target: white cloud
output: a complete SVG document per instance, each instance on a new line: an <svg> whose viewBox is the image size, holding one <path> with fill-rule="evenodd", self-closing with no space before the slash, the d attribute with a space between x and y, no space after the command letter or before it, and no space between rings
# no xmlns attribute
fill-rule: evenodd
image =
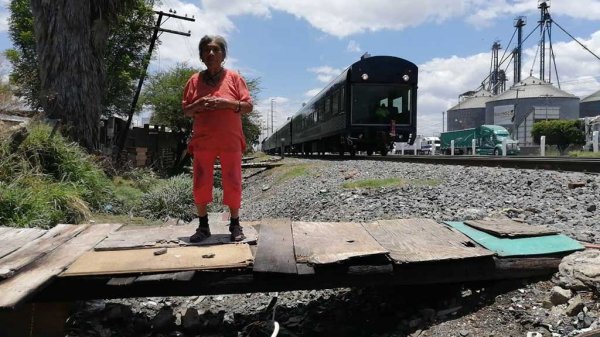
<svg viewBox="0 0 600 337"><path fill-rule="evenodd" d="M314 27L333 36L344 37L354 34L369 31L378 31L384 29L401 30L407 27L416 26L426 22L441 22L463 13L467 9L466 4L472 1L465 0L461 1L451 0L421 0L417 5L414 1L380 0L363 1L359 0L330 0L326 2L319 0L292 1L288 0L264 0L271 8L289 13L308 22Z"/></svg>
<svg viewBox="0 0 600 337"><path fill-rule="evenodd" d="M352 52L361 52L361 48L359 44L359 43L354 40L350 40L347 46L347 51Z"/></svg>
<svg viewBox="0 0 600 337"><path fill-rule="evenodd" d="M317 95L323 88L315 88L306 92L304 96L308 98L311 98Z"/></svg>
<svg viewBox="0 0 600 337"><path fill-rule="evenodd" d="M452 107L458 103L458 95L469 90L475 90L488 75L491 53L481 53L472 56L462 57L436 58L419 66L418 119L418 134L431 135L439 133L442 129L442 112ZM600 61L574 41L553 43L553 47L561 86L561 89L580 97L584 97L598 90L600 86ZM532 76L539 77L539 56L536 57L537 48L534 46L523 51L522 70L522 78L527 78L532 68ZM590 49L596 51L600 51L600 30L586 38L577 39ZM507 69L507 89L513 84L512 65ZM552 79L553 85L558 86L554 66L547 57L547 67L552 66Z"/></svg>
<svg viewBox="0 0 600 337"><path fill-rule="evenodd" d="M327 83L331 82L332 80L342 72L342 69L338 69L328 66L319 66L321 67L309 68L308 71L309 71L317 74L317 78L320 82Z"/></svg>

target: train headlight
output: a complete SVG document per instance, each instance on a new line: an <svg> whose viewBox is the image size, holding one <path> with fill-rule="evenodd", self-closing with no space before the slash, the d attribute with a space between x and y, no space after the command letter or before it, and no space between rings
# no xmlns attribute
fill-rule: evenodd
<svg viewBox="0 0 600 337"><path fill-rule="evenodd" d="M408 82L410 78L409 75L406 74L402 76L402 79L407 82L407 80Z"/></svg>
<svg viewBox="0 0 600 337"><path fill-rule="evenodd" d="M363 73L361 77L362 77L362 79L366 81L366 79L367 81L369 77L367 73Z"/></svg>

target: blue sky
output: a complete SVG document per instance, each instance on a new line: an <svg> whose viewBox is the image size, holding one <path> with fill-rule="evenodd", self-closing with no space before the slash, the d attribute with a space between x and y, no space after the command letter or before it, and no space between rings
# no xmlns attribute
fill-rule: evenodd
<svg viewBox="0 0 600 337"><path fill-rule="evenodd" d="M190 22L170 19L164 28L192 32L189 38L172 34L163 34L150 71L167 70L178 62L186 62L201 69L197 54L197 43L204 34L221 34L229 41L229 54L226 67L240 71L246 78L260 78L262 91L255 107L270 124L271 100L274 100L275 128L346 67L360 58L362 54L399 56L416 63L420 68L418 133L428 135L439 133L442 128L442 112L457 104L459 94L477 88L489 72L492 45L497 39L502 45L501 53L516 47L508 43L514 31L513 21L516 16L527 16L524 36L533 31L539 18L538 0L328 0L210 0L196 1L165 0L155 9L175 9L179 15L195 16L196 22ZM600 61L581 47L555 25L552 29L552 40L562 89L582 97L600 90ZM548 0L553 19L595 53L600 56L600 0ZM539 65L533 61L540 33L537 29L524 44L523 78L527 77L532 67L534 76L539 76ZM0 0L0 51L10 47L11 43L6 34L7 0ZM512 78L512 66L507 69L510 86Z"/></svg>

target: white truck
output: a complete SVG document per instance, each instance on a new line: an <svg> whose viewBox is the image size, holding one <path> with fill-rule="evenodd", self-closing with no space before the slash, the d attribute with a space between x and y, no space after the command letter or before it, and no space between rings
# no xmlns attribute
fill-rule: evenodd
<svg viewBox="0 0 600 337"><path fill-rule="evenodd" d="M440 147L440 138L433 136L429 137L421 136L417 136L413 144L412 145L405 142L400 142L394 143L394 147L393 154L401 154L404 148L404 154L428 155L433 153L438 154Z"/></svg>

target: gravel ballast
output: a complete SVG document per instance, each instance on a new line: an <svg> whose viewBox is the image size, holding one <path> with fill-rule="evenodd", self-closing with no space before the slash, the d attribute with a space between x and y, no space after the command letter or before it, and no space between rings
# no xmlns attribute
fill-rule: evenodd
<svg viewBox="0 0 600 337"><path fill-rule="evenodd" d="M85 302L71 319L71 332L86 331L88 336L227 336L250 335L242 333L244 325L266 318L265 311L272 297L278 296L275 318L283 328L280 336L469 336L523 336L532 331L540 331L543 336L576 336L576 332L598 327L598 300L584 296L581 302L585 307L572 318L566 314L568 303L550 306L550 290L557 285L548 280L503 284L466 287L462 285L428 287L361 289L338 289L231 295L117 300ZM547 225L573 238L592 243L599 243L600 211L600 175L583 173L385 162L370 160L327 161L315 159L285 158L282 166L255 175L245 180L241 213L242 221L284 217L304 221L364 221L405 218L428 218L441 222L493 218L512 218L535 225ZM396 185L373 187L344 187L344 184L360 184L371 179L376 186L383 178ZM574 183L583 183L582 187L571 188Z"/></svg>

